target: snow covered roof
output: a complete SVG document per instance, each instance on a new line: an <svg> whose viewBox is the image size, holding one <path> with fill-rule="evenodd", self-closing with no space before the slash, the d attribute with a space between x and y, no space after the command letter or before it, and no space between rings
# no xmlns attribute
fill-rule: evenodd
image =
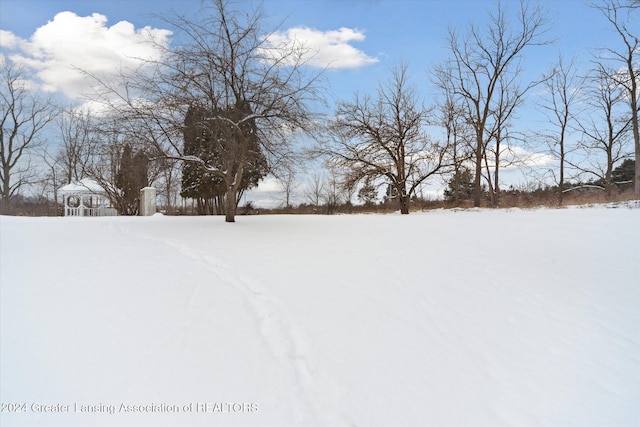
<svg viewBox="0 0 640 427"><path fill-rule="evenodd" d="M70 183L58 189L59 193L82 193L101 194L105 194L106 192L103 187L94 180L89 178L82 178L79 182L75 183Z"/></svg>

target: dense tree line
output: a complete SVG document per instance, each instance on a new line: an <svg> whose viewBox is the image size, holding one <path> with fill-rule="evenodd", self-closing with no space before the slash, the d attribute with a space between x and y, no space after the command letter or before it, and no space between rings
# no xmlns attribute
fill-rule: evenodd
<svg viewBox="0 0 640 427"><path fill-rule="evenodd" d="M596 50L589 73L579 74L576 59L566 60L561 54L545 75L527 82L522 76L527 52L552 43L548 14L538 5L497 2L484 28L471 24L464 31L450 30L446 37L449 57L430 72L430 82L438 91L438 105L427 106L418 93L424 82L412 80L408 65L398 64L374 92L337 101L335 110L324 117L313 112L314 105L323 102L323 74L307 66L308 52L304 45L273 46L262 35L269 32L260 8L247 15L223 0L211 0L196 17L168 16L165 20L186 42L174 47L157 46L163 53L161 62L145 63L144 73L110 80L87 74L97 89L94 100L101 103L107 115L56 107L50 98L33 93L25 84L26 71L6 59L2 60L0 186L2 212L11 213L11 205L28 185L56 198L57 187L89 176L102 185L122 214L136 214L139 188L156 184L169 213L175 209L179 195L196 201L198 214L224 214L227 222L233 222L242 195L271 173L283 187L283 207L290 208L300 186L309 205L330 213L342 206L349 210L354 197L366 207L391 202L404 214L423 197L424 186L443 176L445 200L452 204L502 205L501 171L522 164L521 152L527 141L545 144L559 165L539 180L550 180L558 204L562 205L567 194L578 188L600 188L607 198L632 186L635 198L640 198L640 142L638 132L638 77L639 69L638 2L621 0L602 0L594 6L618 37L620 44ZM514 118L535 87L541 89L536 104L547 119L545 130L524 134L515 128ZM305 173L293 144L303 132L319 141L305 162L324 164L326 173L318 172L306 183L298 180ZM35 174L30 159L44 143L43 130L58 122L60 144L43 152L46 173ZM508 7L518 8L515 14L508 14ZM434 126L443 132L433 135Z"/></svg>

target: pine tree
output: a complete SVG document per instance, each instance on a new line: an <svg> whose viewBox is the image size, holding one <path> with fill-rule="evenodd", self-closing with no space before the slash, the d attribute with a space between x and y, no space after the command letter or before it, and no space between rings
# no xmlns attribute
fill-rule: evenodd
<svg viewBox="0 0 640 427"><path fill-rule="evenodd" d="M374 205L376 201L378 196L376 187L369 181L366 181L359 191L357 196L358 200L362 202L365 206L369 206Z"/></svg>
<svg viewBox="0 0 640 427"><path fill-rule="evenodd" d="M635 161L631 159L626 159L617 167L612 171L612 180L616 185L632 184L634 183L635 175Z"/></svg>
<svg viewBox="0 0 640 427"><path fill-rule="evenodd" d="M472 199L474 196L474 178L469 169L465 168L460 168L449 181L447 187L444 191L444 197L446 201L452 202L457 205L461 202Z"/></svg>
<svg viewBox="0 0 640 427"><path fill-rule="evenodd" d="M238 161L232 161L231 171L229 167L229 158L234 158L235 153L228 153L234 149L229 142L236 130L225 124L219 117L233 114L232 109L227 111L216 110L208 114L202 108L190 108L185 118L184 139L184 154L200 158L209 165L217 167L223 174L235 174L235 170L238 166ZM199 164L186 162L183 166L181 196L192 198L197 201L199 214L205 214L224 213L225 199L227 192L224 178L208 171ZM267 162L261 151L260 146L255 138L249 138L246 159L238 193L235 201L236 207L245 190L257 186L258 182L267 174ZM249 135L255 135L252 122L248 121L241 130Z"/></svg>
<svg viewBox="0 0 640 427"><path fill-rule="evenodd" d="M121 191L118 198L118 203L120 207L120 213L123 215L137 215L139 208L139 193L141 189L149 185L148 178L148 157L141 151L137 151L134 156L131 144L125 144L120 161L120 166L116 176L116 185Z"/></svg>

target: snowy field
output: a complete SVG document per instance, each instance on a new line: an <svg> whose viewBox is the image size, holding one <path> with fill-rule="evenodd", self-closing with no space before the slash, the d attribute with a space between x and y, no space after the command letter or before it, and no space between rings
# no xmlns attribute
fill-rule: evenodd
<svg viewBox="0 0 640 427"><path fill-rule="evenodd" d="M640 203L608 207L526 210L435 211L408 215L282 216L238 217L236 224L225 224L221 217L0 218L1 314L1 426L366 426L640 426Z"/></svg>

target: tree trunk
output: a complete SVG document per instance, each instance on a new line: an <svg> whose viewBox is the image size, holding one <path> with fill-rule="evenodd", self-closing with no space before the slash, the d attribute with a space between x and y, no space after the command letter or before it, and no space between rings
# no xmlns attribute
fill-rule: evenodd
<svg viewBox="0 0 640 427"><path fill-rule="evenodd" d="M640 200L640 133L638 119L638 109L637 104L634 100L631 105L632 105L633 135L635 146L635 195L636 199ZM635 83L634 86L634 90L632 94L635 100Z"/></svg>
<svg viewBox="0 0 640 427"><path fill-rule="evenodd" d="M474 207L480 207L481 201L481 197L482 189L481 185L482 163L484 157L482 136L477 136L476 141L477 144L476 149L476 158L474 188Z"/></svg>
<svg viewBox="0 0 640 427"><path fill-rule="evenodd" d="M396 188L398 195L398 199L400 204L400 208L401 214L409 214L409 206L410 198L406 190L406 183L403 183L396 186Z"/></svg>
<svg viewBox="0 0 640 427"><path fill-rule="evenodd" d="M560 169L559 174L560 172L559 182L558 205L559 207L563 206L564 184L564 165L565 161L564 144L564 138L565 137L561 136L560 145ZM562 131L564 135L564 128Z"/></svg>
<svg viewBox="0 0 640 427"><path fill-rule="evenodd" d="M637 76L633 65L633 51L631 51L629 59L627 62L627 66L629 71L631 87L629 92L630 98L630 103L632 118L632 129L635 148L635 197L640 200L640 135L637 98Z"/></svg>
<svg viewBox="0 0 640 427"><path fill-rule="evenodd" d="M2 188L1 201L2 213L9 213L10 194L11 196L10 189L10 178L11 180L10 170L6 165L2 171Z"/></svg>
<svg viewBox="0 0 640 427"><path fill-rule="evenodd" d="M236 193L235 188L232 184L227 186L227 191L225 203L225 222L231 223L235 222L236 206Z"/></svg>
<svg viewBox="0 0 640 427"><path fill-rule="evenodd" d="M460 183L461 179L460 174L460 163L457 157L457 136L454 131L453 142L453 155L454 171L453 182L454 186L453 195L453 200L454 206L458 206L460 199ZM447 130L448 134L449 132L448 128ZM450 139L447 137L447 141Z"/></svg>
<svg viewBox="0 0 640 427"><path fill-rule="evenodd" d="M496 161L496 166L494 178L493 199L493 203L494 207L498 208L500 204L500 197L499 176L499 171L498 166Z"/></svg>
<svg viewBox="0 0 640 427"><path fill-rule="evenodd" d="M640 199L640 143L636 141L635 158L635 196L639 201Z"/></svg>
<svg viewBox="0 0 640 427"><path fill-rule="evenodd" d="M613 164L611 148L613 144L612 142L608 150L607 155L608 159L607 164L607 169L605 173L605 192L607 201L611 200L613 186L612 177Z"/></svg>
<svg viewBox="0 0 640 427"><path fill-rule="evenodd" d="M496 195L491 175L490 167L488 162L488 158L485 149L483 153L483 157L485 164L485 168L487 176L487 183L489 196L489 200L491 207L497 207L496 202ZM497 174L497 168L495 172Z"/></svg>
<svg viewBox="0 0 640 427"><path fill-rule="evenodd" d="M614 146L616 139L611 116L611 108L609 108L608 113L608 143L606 147L607 161L607 167L605 173L605 192L607 201L611 200L613 183L612 182L612 177L613 165L614 161L613 154Z"/></svg>
<svg viewBox="0 0 640 427"><path fill-rule="evenodd" d="M171 197L171 191L172 177L170 172L169 172L165 169L164 173L165 177L165 181L166 201L166 210L167 214L171 215L173 212Z"/></svg>
<svg viewBox="0 0 640 427"><path fill-rule="evenodd" d="M499 173L500 167L500 149L501 141L500 130L496 137L495 162L494 182L492 194L493 206L498 209L500 201Z"/></svg>
<svg viewBox="0 0 640 427"><path fill-rule="evenodd" d="M400 202L400 208L401 214L409 214L409 197L406 195L400 195L398 198Z"/></svg>

